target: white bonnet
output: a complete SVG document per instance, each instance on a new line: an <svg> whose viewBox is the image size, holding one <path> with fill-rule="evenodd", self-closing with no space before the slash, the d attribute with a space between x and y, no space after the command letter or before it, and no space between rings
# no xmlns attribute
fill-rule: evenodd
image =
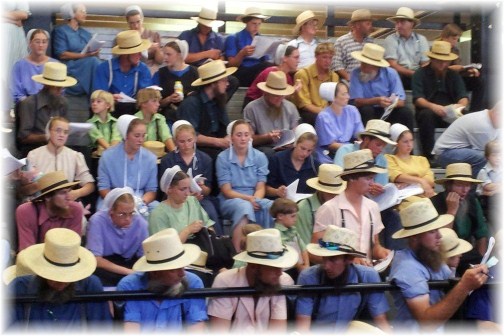
<svg viewBox="0 0 504 336"><path fill-rule="evenodd" d="M127 14L133 11L137 11L143 18L143 12L141 8L137 5L130 5L132 6L128 6L125 11L125 16L129 15Z"/></svg>
<svg viewBox="0 0 504 336"><path fill-rule="evenodd" d="M119 117L116 124L119 132L123 140L126 139L127 132L129 125L133 119L139 119L135 116L126 114Z"/></svg>
<svg viewBox="0 0 504 336"><path fill-rule="evenodd" d="M185 60L188 54L188 51L189 47L187 41L177 39L172 42L175 42L177 44L181 52L182 59Z"/></svg>
<svg viewBox="0 0 504 336"><path fill-rule="evenodd" d="M172 128L172 133L171 131L174 141L176 137L177 129L178 127L184 125L188 125L192 126L192 124L186 120L184 120L180 119L182 120L177 120L177 121L173 123Z"/></svg>
<svg viewBox="0 0 504 336"><path fill-rule="evenodd" d="M121 196L125 194L129 194L133 197L134 197L134 193L132 189L130 187L126 186L127 187L119 188L115 188L113 189L105 196L103 204L104 204L104 209L108 210L112 208L117 199Z"/></svg>
<svg viewBox="0 0 504 336"><path fill-rule="evenodd" d="M275 53L274 62L276 65L280 65L282 61L282 59L285 55L288 45L286 44L279 44L277 48Z"/></svg>
<svg viewBox="0 0 504 336"><path fill-rule="evenodd" d="M163 192L167 192L166 191L170 186L172 182L174 176L177 172L182 171L180 167L177 165L174 166L166 169L163 174L160 180L160 187Z"/></svg>
<svg viewBox="0 0 504 336"><path fill-rule="evenodd" d="M390 137L392 141L397 142L397 140L402 133L406 131L410 131L409 128L404 125L399 123L394 123L390 128Z"/></svg>
<svg viewBox="0 0 504 336"><path fill-rule="evenodd" d="M296 144L298 140L303 134L307 133L311 133L317 136L316 131L313 126L307 123L301 123L303 124L299 124L294 130L295 138L295 142Z"/></svg>
<svg viewBox="0 0 504 336"><path fill-rule="evenodd" d="M75 14L73 8L74 4L72 3L66 3L60 7L60 11L63 19L65 20L69 20L75 17Z"/></svg>
<svg viewBox="0 0 504 336"><path fill-rule="evenodd" d="M238 120L235 120L231 122L227 125L226 132L228 136L231 136L232 132L232 130L234 123Z"/></svg>
<svg viewBox="0 0 504 336"><path fill-rule="evenodd" d="M336 90L337 82L325 82L320 85L319 90L319 94L321 98L331 103L334 99Z"/></svg>

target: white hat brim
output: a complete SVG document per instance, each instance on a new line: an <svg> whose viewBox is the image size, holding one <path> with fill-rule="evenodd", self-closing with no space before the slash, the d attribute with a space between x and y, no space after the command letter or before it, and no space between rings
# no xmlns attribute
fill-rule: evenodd
<svg viewBox="0 0 504 336"><path fill-rule="evenodd" d="M389 62L383 59L379 60L379 61L371 59L367 57L362 54L362 51L353 51L355 52L351 52L351 56L361 62L379 67L388 67L390 66Z"/></svg>
<svg viewBox="0 0 504 336"><path fill-rule="evenodd" d="M309 243L306 247L307 251L311 254L317 256L324 257L328 257L342 255L351 255L351 256L363 258L364 256L360 254L356 253L340 251L336 250L331 250L322 247L318 244L313 243Z"/></svg>
<svg viewBox="0 0 504 336"><path fill-rule="evenodd" d="M285 96L287 96L293 94L295 90L293 86L288 84L287 85L285 89L279 90L273 89L267 86L265 82L261 82L257 84L258 88L263 91L274 95Z"/></svg>
<svg viewBox="0 0 504 336"><path fill-rule="evenodd" d="M43 74L38 74L40 75L34 75L30 78L36 82L46 85L58 87L68 87L73 86L77 84L77 80L74 78L70 76L66 76L66 79L63 81L54 81L46 79Z"/></svg>
<svg viewBox="0 0 504 336"><path fill-rule="evenodd" d="M449 214L443 214L438 217L434 222L424 225L414 229L402 229L396 232L392 236L392 238L396 239L409 237L412 236L433 230L441 228L449 224L454 220L454 216ZM404 228L404 223L403 226Z"/></svg>
<svg viewBox="0 0 504 336"><path fill-rule="evenodd" d="M205 26L212 28L217 28L222 26L226 22L219 20L209 20L198 17L191 17L189 18Z"/></svg>
<svg viewBox="0 0 504 336"><path fill-rule="evenodd" d="M338 187L332 187L323 185L319 183L318 177L314 177L307 180L306 183L307 185L316 190L328 193L335 194L339 194L345 190L346 188L346 181L342 181L342 185Z"/></svg>
<svg viewBox="0 0 504 336"><path fill-rule="evenodd" d="M434 181L437 184L444 184L445 182L450 180L455 181L461 181L473 183L483 183L484 181L472 178L466 177L455 177L453 178L444 178L438 179Z"/></svg>
<svg viewBox="0 0 504 336"><path fill-rule="evenodd" d="M146 258L146 256L142 256L133 266L133 270L141 272L159 271L177 269L185 267L191 264L199 258L201 251L198 245L192 244L183 244L184 252L180 257L174 260L166 262L158 263L149 263Z"/></svg>
<svg viewBox="0 0 504 336"><path fill-rule="evenodd" d="M278 258L274 259L270 259L258 258L248 255L247 251L244 251L234 256L233 259L247 263L250 263L263 265L281 268L289 268L295 265L299 259L298 254L293 248L289 246L285 246L286 250L287 250L284 255Z"/></svg>
<svg viewBox="0 0 504 336"><path fill-rule="evenodd" d="M142 41L140 45L136 47L132 48L123 49L121 48L117 45L112 48L112 54L119 55L126 55L138 53L143 51L149 49L151 45L151 41L146 39L142 39Z"/></svg>
<svg viewBox="0 0 504 336"><path fill-rule="evenodd" d="M358 137L360 140L362 135L366 135L370 136L375 137L391 145L395 146L398 144L385 136L378 135L371 132L365 131L358 133Z"/></svg>
<svg viewBox="0 0 504 336"><path fill-rule="evenodd" d="M238 68L236 67L228 67L230 68L226 68L225 73L224 73L219 76L211 78L213 79L207 80L203 80L200 78L191 83L191 86L201 86L203 85L212 83L217 81L223 78L227 77L237 71Z"/></svg>
<svg viewBox="0 0 504 336"><path fill-rule="evenodd" d="M472 250L473 246L468 242L462 239L458 238L458 244L456 248L452 250L448 251L445 251L445 257L448 258L459 255L463 254Z"/></svg>

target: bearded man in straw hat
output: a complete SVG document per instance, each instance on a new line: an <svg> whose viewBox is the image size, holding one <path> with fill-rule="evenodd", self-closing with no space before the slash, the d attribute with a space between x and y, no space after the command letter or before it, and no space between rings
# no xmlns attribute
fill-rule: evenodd
<svg viewBox="0 0 504 336"><path fill-rule="evenodd" d="M126 30L118 33L115 40L117 45L112 48L112 53L118 56L101 64L97 67L93 83L93 90L103 90L112 93L115 101L115 108L113 116L117 118L124 114L135 114L137 105L133 102L124 102L121 93L131 98L135 98L138 90L145 88L152 85L151 73L146 64L141 61L142 57L142 52L148 50L151 45L150 40L142 39L138 30Z"/></svg>
<svg viewBox="0 0 504 336"><path fill-rule="evenodd" d="M246 250L234 256L235 260L245 262L246 266L225 271L218 274L211 288L246 287L254 287L258 293L253 296L225 297L210 298L208 309L211 330L220 334L234 331L246 334L256 332L287 332L287 304L285 295L275 295L282 286L294 284L292 278L281 270L294 266L298 260L298 254L292 247L283 245L279 229L265 229L248 234L246 240Z"/></svg>
<svg viewBox="0 0 504 336"><path fill-rule="evenodd" d="M315 62L315 52L318 42L316 37L319 21L315 14L310 9L299 14L296 18L296 24L292 31L293 35L298 37L288 42L288 46L293 46L298 49L300 54L298 68L299 69L309 66Z"/></svg>
<svg viewBox="0 0 504 336"><path fill-rule="evenodd" d="M96 261L91 252L80 246L81 242L80 236L73 231L63 228L54 228L47 232L44 243L30 246L22 252L23 264L35 274L18 277L9 285L9 292L14 296L28 295L37 297L37 303L16 304L12 316L11 326L18 331L26 330L51 332L64 330L68 332L83 332L87 330L102 331L110 330L112 326L108 304L104 302L68 302L77 294L102 292L103 288L98 278L92 274L96 267Z"/></svg>
<svg viewBox="0 0 504 336"><path fill-rule="evenodd" d="M344 295L333 293L329 295L316 294L298 297L296 305L296 328L298 332L322 331L327 332L344 331L352 320L362 318L362 309L367 308L369 316L378 327L385 331L392 331L385 316L389 308L384 292L363 293L352 292ZM366 254L357 250L359 235L350 229L329 225L322 238L317 243L307 244L308 253L322 258L322 263L311 267L302 271L297 281L297 285L327 285L337 287L359 283L376 283L381 281L378 273L371 267L353 264L354 258L365 258Z"/></svg>
<svg viewBox="0 0 504 336"><path fill-rule="evenodd" d="M474 250L464 256L461 267L467 267L469 263L477 263L485 253L487 248L490 233L481 205L474 192L470 191L476 185L483 182L483 181L472 178L471 167L468 163L454 163L446 166L445 175L443 178L435 180L435 184L440 184L444 186L444 191L439 193L431 198L433 204L439 213L452 215L455 218L449 227L454 229L457 234L460 238L472 243L474 240Z"/></svg>
<svg viewBox="0 0 504 336"><path fill-rule="evenodd" d="M420 24L420 20L416 18L413 9L406 7L400 7L397 11L395 16L386 19L395 24L395 33L385 38L385 58L390 64L400 75L404 89L409 90L412 88L411 79L416 70L428 64L429 60L425 54L429 49L429 45L426 37L413 31L416 26Z"/></svg>
<svg viewBox="0 0 504 336"><path fill-rule="evenodd" d="M42 243L46 234L50 229L57 228L66 228L74 231L81 236L82 230L83 208L81 204L70 200L69 193L73 187L79 184L79 182L69 182L63 171L55 171L44 174L37 182L39 195L31 201L21 204L16 210L16 222L18 233L18 250L20 251L32 245Z"/></svg>
<svg viewBox="0 0 504 336"><path fill-rule="evenodd" d="M16 135L21 157L26 157L27 153L31 150L46 144L47 140L45 133L45 128L51 117L58 116L67 117L68 111L68 102L63 96L63 89L75 85L77 80L67 75L67 66L61 63L51 62L44 64L43 74L31 76L35 82L43 84L43 87L37 94L30 96L19 103L18 112L19 124Z"/></svg>
<svg viewBox="0 0 504 336"><path fill-rule="evenodd" d="M391 104L393 109L385 119L392 124L396 123L400 123L406 126L410 129L413 129L414 125L413 113L410 108L405 105L406 95L399 76L396 70L390 67L389 63L383 59L384 52L384 48L374 43L366 43L361 51L355 51L351 53L352 57L361 62L359 66L351 72L350 99L359 110L363 124L372 119L381 119L385 111L391 108Z"/></svg>
<svg viewBox="0 0 504 336"><path fill-rule="evenodd" d="M287 83L286 74L282 71L274 71L269 73L265 82L261 82L257 84L258 88L263 92L263 96L247 104L243 111L244 119L248 121L253 129L253 133L252 137L254 146L265 153L270 158L276 150L272 148L281 140L283 130L293 130L298 124L300 118L296 106L284 97L291 95L295 90L293 86Z"/></svg>
<svg viewBox="0 0 504 336"><path fill-rule="evenodd" d="M381 245L378 235L384 228L377 203L365 197L369 190L376 174L385 172L386 170L376 164L370 149L365 149L352 152L344 156L344 168L340 176L347 183L346 188L340 195L325 203L320 207L315 216L315 223L311 243L317 243L320 238L322 238L329 224L347 228L359 233L359 241L357 248L366 254L366 258L356 260L354 261L367 266L372 266L371 260L386 258L390 251ZM312 262L320 261L320 258L312 258Z"/></svg>
<svg viewBox="0 0 504 336"><path fill-rule="evenodd" d="M465 271L459 282L445 295L443 290L435 289L429 289L428 281L439 280L447 280L451 273L449 267L444 263L441 248L441 236L439 229L448 225L453 221L453 216L449 214L439 215L430 200L423 200L411 204L400 212L403 229L395 233L393 238L408 238L408 248L396 252L391 267L389 279L400 288L400 291L391 291L397 311L394 323L400 332L405 331L412 332L420 330L430 332L442 330L445 323L457 310L472 291L482 286L488 279L488 269L486 265L478 265Z"/></svg>
<svg viewBox="0 0 504 336"><path fill-rule="evenodd" d="M373 43L375 39L369 36L373 31L373 21L371 12L367 9L358 9L353 11L350 20L347 24L351 30L348 33L337 38L335 44L335 54L332 60L331 69L337 73L343 79L350 82L350 75L353 70L359 67L360 61L351 56L351 52L361 51L366 43Z"/></svg>
<svg viewBox="0 0 504 336"><path fill-rule="evenodd" d="M435 128L446 128L456 117L451 114L449 108L464 108L468 106L469 102L468 95L464 83L460 74L448 68L451 61L459 57L455 54L450 52L451 48L450 43L443 41L434 41L431 51L425 53L430 59L429 65L418 69L415 73L412 79L413 101L416 110L415 117L418 125L422 154L432 161L433 157L432 152L434 145Z"/></svg>
<svg viewBox="0 0 504 336"><path fill-rule="evenodd" d="M117 291L133 291L146 290L153 293L170 297L170 299L140 300L126 301L124 308L124 330L129 333L171 331L180 332L184 329L191 332L204 332L204 321L208 320L204 298L196 298L192 299L178 298L186 289L197 288L203 288L203 283L199 277L183 269L197 260L200 256L201 251L199 247L193 244L182 244L176 229L170 228L158 232L143 241L144 256L139 259L133 266L134 273L122 278L117 287Z"/></svg>
<svg viewBox="0 0 504 336"><path fill-rule="evenodd" d="M197 134L196 142L199 149L208 154L211 158L215 160L218 154L229 146L229 139L226 135L226 129L229 122L229 117L226 110L227 95L226 93L229 83L228 77L236 71L237 67L231 67L227 68L222 60L215 60L204 64L198 68L199 79L190 84L194 87L198 87L198 90L184 99L177 109L177 118L189 121L193 126Z"/></svg>

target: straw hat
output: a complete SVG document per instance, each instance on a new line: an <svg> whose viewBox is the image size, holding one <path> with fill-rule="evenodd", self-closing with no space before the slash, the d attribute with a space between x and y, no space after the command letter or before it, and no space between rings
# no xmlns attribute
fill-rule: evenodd
<svg viewBox="0 0 504 336"><path fill-rule="evenodd" d="M162 158L165 154L165 144L160 141L156 141L150 140L149 141L145 141L143 144L143 148L144 147L153 153L158 158Z"/></svg>
<svg viewBox="0 0 504 336"><path fill-rule="evenodd" d="M299 14L296 18L296 24L292 31L293 35L298 35L300 30L301 26L310 20L315 19L316 19L316 17L312 10L308 10Z"/></svg>
<svg viewBox="0 0 504 336"><path fill-rule="evenodd" d="M341 173L341 176L363 172L376 173L378 174L387 172L387 169L384 168L377 165L373 157L372 153L370 149L364 149L351 152L343 156L344 166L343 173Z"/></svg>
<svg viewBox="0 0 504 336"><path fill-rule="evenodd" d="M472 174L471 165L467 163L453 163L446 166L445 177L434 181L437 184L444 184L446 181L451 180L462 181L474 183L481 183L484 181L472 178Z"/></svg>
<svg viewBox="0 0 504 336"><path fill-rule="evenodd" d="M388 67L391 65L383 58L385 50L384 48L376 44L372 43L366 43L361 51L355 51L351 52L351 56L361 62L375 66L380 67Z"/></svg>
<svg viewBox="0 0 504 336"><path fill-rule="evenodd" d="M253 232L247 235L246 242L246 246L247 250L236 255L232 258L239 261L281 268L289 268L295 265L299 259L298 254L292 247L283 245L279 229L265 229L259 231Z"/></svg>
<svg viewBox="0 0 504 336"><path fill-rule="evenodd" d="M287 81L286 74L282 71L271 71L267 77L266 82L261 82L257 84L257 87L263 91L272 94L282 96L287 96L292 94L295 90L293 86L288 84Z"/></svg>
<svg viewBox="0 0 504 336"><path fill-rule="evenodd" d="M368 323L357 320L352 320L348 325L347 329L345 333L345 334L349 334L370 335L370 334L377 335L386 335L386 333L382 330L375 326Z"/></svg>
<svg viewBox="0 0 504 336"><path fill-rule="evenodd" d="M396 239L408 237L416 235L436 229L439 229L451 223L454 219L454 215L447 214L439 215L436 209L430 199L423 199L412 203L408 206L400 211L400 217L403 228L392 235L392 238Z"/></svg>
<svg viewBox="0 0 504 336"><path fill-rule="evenodd" d="M206 263L208 258L208 253L204 251L201 251L199 257L187 267L191 269L197 270L203 272L213 272L212 270L206 267Z"/></svg>
<svg viewBox="0 0 504 336"><path fill-rule="evenodd" d="M306 246L308 252L313 255L323 257L328 257L342 255L349 255L357 257L366 257L365 253L356 250L358 239L357 233L349 229L340 227L333 225L328 225L322 239L320 239L318 244L311 243Z"/></svg>
<svg viewBox="0 0 504 336"><path fill-rule="evenodd" d="M442 228L438 230L441 235L441 249L444 253L446 258L448 258L462 254L470 251L474 248L470 243L462 239L458 238L458 237L455 231L449 228Z"/></svg>
<svg viewBox="0 0 504 336"><path fill-rule="evenodd" d="M301 123L294 129L295 141L296 144L297 142L302 135L306 133L311 133L317 136L316 131L312 125L307 123Z"/></svg>
<svg viewBox="0 0 504 336"><path fill-rule="evenodd" d="M395 23L396 20L403 20L401 19L413 21L415 24L415 26L419 24L420 20L416 18L412 9L407 7L400 7L397 11L395 16L387 18L388 21Z"/></svg>
<svg viewBox="0 0 504 336"><path fill-rule="evenodd" d="M312 188L320 191L329 193L334 194L339 194L346 189L346 182L341 179L340 176L343 171L341 167L335 164L328 164L326 163L319 166L318 175L317 177L311 178L306 181L306 184Z"/></svg>
<svg viewBox="0 0 504 336"><path fill-rule="evenodd" d="M335 101L334 100L336 93L337 82L325 82L321 84L319 88L319 94L321 98L329 102Z"/></svg>
<svg viewBox="0 0 504 336"><path fill-rule="evenodd" d="M148 49L151 45L150 40L146 39L142 39L140 33L136 30L127 30L118 33L116 37L116 45L112 49L112 53L118 55L125 55L138 53Z"/></svg>
<svg viewBox="0 0 504 336"><path fill-rule="evenodd" d="M69 182L64 172L62 171L55 171L44 174L37 182L38 190L40 193L34 200L42 198L42 196L57 190L73 187L79 184L79 182Z"/></svg>
<svg viewBox="0 0 504 336"><path fill-rule="evenodd" d="M259 19L266 20L270 18L270 16L262 15L261 13L261 9L256 7L250 7L246 9L244 14L237 17L236 20L244 22L245 19L250 17Z"/></svg>
<svg viewBox="0 0 504 336"><path fill-rule="evenodd" d="M406 131L410 131L409 128L404 125L399 123L394 123L390 128L390 137L392 141L397 142L397 140L402 133Z"/></svg>
<svg viewBox="0 0 504 336"><path fill-rule="evenodd" d="M431 50L425 53L428 57L436 59L443 61L452 61L458 58L459 56L454 53L451 52L451 45L449 42L443 41L434 41L432 45Z"/></svg>
<svg viewBox="0 0 504 336"><path fill-rule="evenodd" d="M197 245L191 244L182 244L176 230L172 228L168 228L160 231L145 239L142 243L144 254L133 266L133 270L141 272L145 272L178 269L189 265L199 258L201 250Z"/></svg>
<svg viewBox="0 0 504 336"><path fill-rule="evenodd" d="M178 127L184 125L188 125L192 126L192 125L189 121L180 119L182 120L177 120L177 121L173 123L172 128L172 134L174 140L176 137Z"/></svg>
<svg viewBox="0 0 504 336"><path fill-rule="evenodd" d="M365 21L372 20L372 15L369 9L359 9L354 11L353 10L350 21L347 22L347 24L349 24L360 21Z"/></svg>
<svg viewBox="0 0 504 336"><path fill-rule="evenodd" d="M54 228L46 232L44 243L30 246L25 249L24 262L28 268L41 277L50 280L61 282L75 282L88 277L95 271L97 263L95 257L90 251L85 248L80 246L81 242L81 237L74 231L64 228Z"/></svg>
<svg viewBox="0 0 504 336"><path fill-rule="evenodd" d="M217 81L234 73L237 69L237 67L232 67L226 68L225 63L221 60L213 60L198 67L198 72L199 78L193 82L192 82L191 86L199 86L211 83Z"/></svg>
<svg viewBox="0 0 504 336"><path fill-rule="evenodd" d="M211 9L206 8L202 8L199 13L197 17L189 17L193 20L194 20L200 24L212 28L217 28L223 25L224 25L224 21L218 20L216 20L217 16L217 12Z"/></svg>
<svg viewBox="0 0 504 336"><path fill-rule="evenodd" d="M67 67L65 64L57 62L47 62L44 66L42 74L31 76L32 80L45 85L60 87L69 87L74 85L78 82L76 79L67 75Z"/></svg>
<svg viewBox="0 0 504 336"><path fill-rule="evenodd" d="M366 127L364 131L358 134L360 140L362 135L366 135L375 137L382 140L387 143L395 146L396 142L392 141L390 138L390 123L379 119L371 119L366 123Z"/></svg>
<svg viewBox="0 0 504 336"><path fill-rule="evenodd" d="M119 117L116 123L116 126L122 138L122 139L126 139L127 132L129 125L133 119L137 119L139 118L133 115L124 114Z"/></svg>
<svg viewBox="0 0 504 336"><path fill-rule="evenodd" d="M26 248L17 254L16 259L16 264L8 267L2 272L2 279L4 284L7 285L11 283L16 277L33 274L33 272L26 264Z"/></svg>

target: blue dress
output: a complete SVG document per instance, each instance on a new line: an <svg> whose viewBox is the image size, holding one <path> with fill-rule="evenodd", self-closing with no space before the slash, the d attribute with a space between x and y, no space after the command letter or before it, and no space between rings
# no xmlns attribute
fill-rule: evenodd
<svg viewBox="0 0 504 336"><path fill-rule="evenodd" d="M38 93L43 88L43 84L33 81L31 76L42 74L43 70L45 64L36 65L24 58L15 63L12 69L10 90L14 103L16 103L31 95ZM48 62L58 62L58 60L49 57Z"/></svg>

